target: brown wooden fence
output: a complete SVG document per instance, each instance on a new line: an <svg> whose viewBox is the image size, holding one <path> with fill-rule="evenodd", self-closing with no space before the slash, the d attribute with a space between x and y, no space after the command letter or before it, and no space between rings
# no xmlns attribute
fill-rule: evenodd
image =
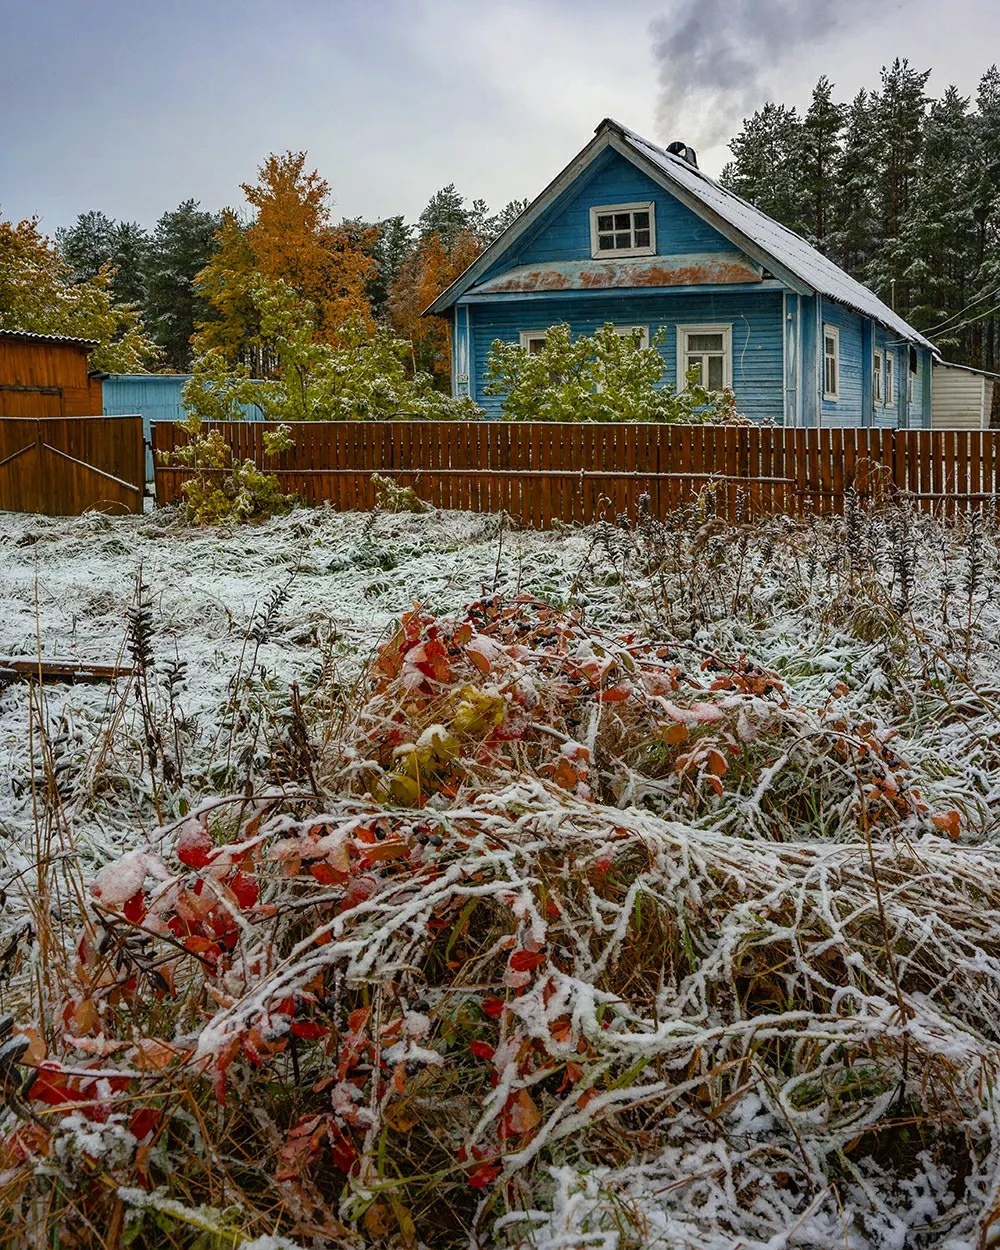
<svg viewBox="0 0 1000 1250"><path fill-rule="evenodd" d="M1000 489L1000 435L988 432L807 429L477 422L322 422L293 424L294 449L268 461L261 439L272 424L252 422L205 423L221 432L237 457L275 470L283 489L310 503L328 502L340 510L365 510L374 506L373 472L389 476L437 507L507 513L520 524L546 528L556 519L588 523L603 515L635 512L640 495L647 494L656 515L664 515L712 487L719 511L731 514L738 505L750 514L843 511L846 490L853 487L864 500L904 493L925 510L953 513L958 508L996 507ZM187 469L156 464L156 497L160 504L177 502ZM165 453L189 441L184 431L171 422L153 425L153 449Z"/></svg>
<svg viewBox="0 0 1000 1250"><path fill-rule="evenodd" d="M145 454L141 416L94 416L90 417L0 418L0 510L43 513L49 515L77 515L92 508L116 512L142 512L145 478Z"/></svg>

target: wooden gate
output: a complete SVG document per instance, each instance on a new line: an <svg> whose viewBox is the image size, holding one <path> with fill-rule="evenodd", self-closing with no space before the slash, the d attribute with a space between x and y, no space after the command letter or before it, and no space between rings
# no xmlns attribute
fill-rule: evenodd
<svg viewBox="0 0 1000 1250"><path fill-rule="evenodd" d="M145 474L143 434L141 415L103 417L0 418L0 510L40 513L53 516L78 515L91 508L117 513L142 511Z"/></svg>

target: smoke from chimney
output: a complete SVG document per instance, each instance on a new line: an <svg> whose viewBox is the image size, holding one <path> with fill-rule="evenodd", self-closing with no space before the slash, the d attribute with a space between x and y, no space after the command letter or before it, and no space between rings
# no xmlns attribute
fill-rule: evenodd
<svg viewBox="0 0 1000 1250"><path fill-rule="evenodd" d="M744 117L761 107L768 95L767 74L838 26L843 17L843 7L813 0L678 0L670 15L655 19L651 26L660 86L657 115L660 139L681 135L696 148L710 148L725 142L736 133Z"/></svg>

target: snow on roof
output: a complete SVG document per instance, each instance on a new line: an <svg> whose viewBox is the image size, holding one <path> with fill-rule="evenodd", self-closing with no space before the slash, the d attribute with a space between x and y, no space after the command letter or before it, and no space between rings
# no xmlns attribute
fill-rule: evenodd
<svg viewBox="0 0 1000 1250"><path fill-rule="evenodd" d="M993 379L1000 379L1000 374L982 369L977 367L950 362L940 358L936 358L934 362L935 367L958 370L971 373Z"/></svg>
<svg viewBox="0 0 1000 1250"><path fill-rule="evenodd" d="M619 134L624 141L707 207L815 291L877 321L903 338L933 349L933 345L866 287L843 270L800 236L724 187L680 156L673 155L612 119L606 119L598 128L598 134L606 128Z"/></svg>
<svg viewBox="0 0 1000 1250"><path fill-rule="evenodd" d="M935 350L933 344L860 283L801 237L733 193L684 159L662 149L615 120L606 117L595 130L595 137L480 257L427 307L425 313L442 314L466 291L470 289L521 235L537 223L550 204L609 146L639 161L654 179L662 183L754 259L774 269L777 276L809 293L813 291L871 318L908 341Z"/></svg>
<svg viewBox="0 0 1000 1250"><path fill-rule="evenodd" d="M28 331L13 329L0 329L0 337L7 337L25 340L91 347L99 346L99 341L93 339L59 335L36 333Z"/></svg>

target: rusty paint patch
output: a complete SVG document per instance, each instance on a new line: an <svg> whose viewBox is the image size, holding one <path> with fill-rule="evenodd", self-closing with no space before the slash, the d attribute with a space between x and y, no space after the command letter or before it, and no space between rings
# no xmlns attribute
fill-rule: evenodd
<svg viewBox="0 0 1000 1250"><path fill-rule="evenodd" d="M733 285L760 282L764 272L746 257L738 253L684 255L624 261L555 262L542 266L522 266L501 274L476 288L476 293L520 293L582 289L649 288L668 288L709 285Z"/></svg>

